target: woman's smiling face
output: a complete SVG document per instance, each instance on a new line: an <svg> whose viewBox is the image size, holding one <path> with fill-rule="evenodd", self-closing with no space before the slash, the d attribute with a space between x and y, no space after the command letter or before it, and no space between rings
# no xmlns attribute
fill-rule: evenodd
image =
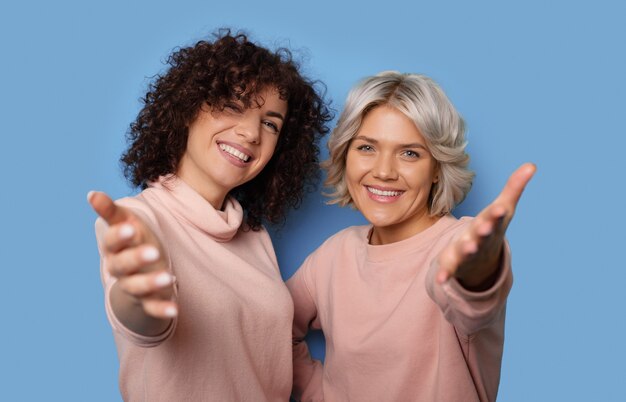
<svg viewBox="0 0 626 402"><path fill-rule="evenodd" d="M219 209L225 197L232 189L249 181L258 175L270 160L275 150L280 132L287 114L287 102L281 99L277 91L272 88L258 94L259 107L246 108L237 102L227 103L223 111L211 110L207 107L203 107L194 121L190 124L186 151L181 159L177 172L178 176Z"/></svg>
<svg viewBox="0 0 626 402"><path fill-rule="evenodd" d="M390 106L383 105L376 107L367 113L363 120L360 128L351 142L347 152L345 178L348 189L354 204L374 227L371 240L372 244L382 244L402 240L411 236L432 225L438 219L429 215L428 200L432 185L437 181L437 163L428 150L426 142L412 120L398 110Z"/></svg>

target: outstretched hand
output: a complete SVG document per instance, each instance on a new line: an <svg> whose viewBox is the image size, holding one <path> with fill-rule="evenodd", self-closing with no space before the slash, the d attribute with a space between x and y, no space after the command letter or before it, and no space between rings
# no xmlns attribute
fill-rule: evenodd
<svg viewBox="0 0 626 402"><path fill-rule="evenodd" d="M505 232L514 215L516 207L524 189L536 171L536 166L530 162L521 166L511 175L499 196L478 215L461 235L457 237L446 246L439 256L439 271L436 278L441 284L451 277L456 277L465 288L478 291L485 290L495 282L503 250Z"/></svg>
<svg viewBox="0 0 626 402"><path fill-rule="evenodd" d="M131 211L114 203L110 197L102 192L89 192L88 200L95 212L109 225L102 241L102 248L103 256L107 262L107 268L110 274L118 279L117 284L120 290L130 297L131 304L140 304L147 316L159 319L170 319L177 315L177 304L172 300L174 277L168 272L168 266L163 248L159 240L146 223Z"/></svg>

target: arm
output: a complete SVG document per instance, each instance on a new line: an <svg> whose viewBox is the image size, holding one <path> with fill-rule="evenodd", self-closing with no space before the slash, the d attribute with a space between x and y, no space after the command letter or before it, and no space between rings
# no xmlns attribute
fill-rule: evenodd
<svg viewBox="0 0 626 402"><path fill-rule="evenodd" d="M505 242L505 233L514 215L516 207L524 189L536 171L534 164L524 164L511 175L500 195L475 218L459 235L454 237L442 251L431 267L427 287L430 295L440 306L448 319L456 315L463 316L467 322L460 326L467 334L488 325L504 306L512 280L510 269L510 254ZM460 303L459 300L472 301L477 303ZM476 322L470 325L473 317Z"/></svg>
<svg viewBox="0 0 626 402"><path fill-rule="evenodd" d="M495 325L503 316L507 298L513 282L508 245L505 241L500 267L496 270L497 274L495 281L488 289L480 291L467 290L454 276L441 284L437 279L440 268L437 258L433 260L427 274L426 283L426 289L431 299L438 305L446 320L454 326L461 335L468 336L481 330Z"/></svg>
<svg viewBox="0 0 626 402"><path fill-rule="evenodd" d="M172 299L174 292L173 277L169 272L169 263L166 258L166 253L158 238L145 220L136 213L113 202L106 194L93 192L88 195L89 202L100 217L96 223L96 231L101 258L105 288L108 293L108 312L112 323L121 325L139 338L156 336L162 334L171 327L173 318L177 313L177 305Z"/></svg>
<svg viewBox="0 0 626 402"><path fill-rule="evenodd" d="M315 326L314 322L319 322L317 308L306 282L307 266L311 256L303 265L286 283L294 303L293 344L293 388L292 397L299 401L323 401L322 380L323 369L321 362L312 359L307 345L304 339L310 327Z"/></svg>

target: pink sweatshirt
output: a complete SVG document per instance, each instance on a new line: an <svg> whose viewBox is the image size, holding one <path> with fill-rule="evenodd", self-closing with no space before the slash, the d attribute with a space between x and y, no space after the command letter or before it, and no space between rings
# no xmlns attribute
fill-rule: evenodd
<svg viewBox="0 0 626 402"><path fill-rule="evenodd" d="M179 316L164 334L154 337L145 337L132 332L119 322L111 310L109 292L116 279L108 274L105 260L100 264L105 293L107 314L113 328L120 361L119 385L125 401L288 401L292 380L291 331L293 307L289 294L281 278L271 241L266 231L244 231L240 228L243 216L241 206L233 199L227 200L224 212L218 211L178 177L168 176L153 184L136 197L122 199L117 203L131 209L148 223L159 236L169 255L171 271L175 276ZM96 225L98 243L102 241L106 223L99 219Z"/></svg>
<svg viewBox="0 0 626 402"><path fill-rule="evenodd" d="M350 227L333 236L314 252L287 283L294 301L294 396L301 401L444 401L494 401L497 395L504 336L505 302L512 284L508 245L499 278L493 287L481 293L466 291L455 279L440 285L435 282L436 267L435 258L452 237L470 222L470 218L457 219L448 214L426 230L408 239L387 245L374 246L367 244L370 226ZM324 365L311 359L304 338L309 328L322 329L326 339L326 356Z"/></svg>

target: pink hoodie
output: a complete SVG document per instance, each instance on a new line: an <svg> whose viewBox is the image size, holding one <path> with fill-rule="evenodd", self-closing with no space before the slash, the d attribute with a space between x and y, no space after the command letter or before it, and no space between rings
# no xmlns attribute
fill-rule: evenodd
<svg viewBox="0 0 626 402"><path fill-rule="evenodd" d="M313 253L287 283L295 305L294 329L294 396L301 401L386 401L494 401L497 395L504 338L505 302L512 284L509 250L507 246L498 280L490 290L477 293L465 290L455 279L440 285L434 280L437 269L435 258L446 244L470 222L470 218L457 219L448 214L426 230L408 239L387 245L374 246L367 244L370 226L350 227L332 237ZM309 328L322 329L326 339L326 356L324 365L311 359L304 338Z"/></svg>
<svg viewBox="0 0 626 402"><path fill-rule="evenodd" d="M291 334L293 307L289 294L281 279L271 241L266 231L244 231L240 228L243 216L241 206L233 199L227 200L224 211L218 211L178 177L162 177L136 197L121 199L118 203L132 210L149 224L161 240L169 255L171 270L175 277L179 316L164 334L154 337L140 336L124 327L112 312L108 293L116 279L107 273L105 260L101 265L102 279L105 289L106 311L114 331L120 362L119 384L125 401L287 401L291 390L292 379ZM98 219L96 228L99 245L107 224Z"/></svg>

